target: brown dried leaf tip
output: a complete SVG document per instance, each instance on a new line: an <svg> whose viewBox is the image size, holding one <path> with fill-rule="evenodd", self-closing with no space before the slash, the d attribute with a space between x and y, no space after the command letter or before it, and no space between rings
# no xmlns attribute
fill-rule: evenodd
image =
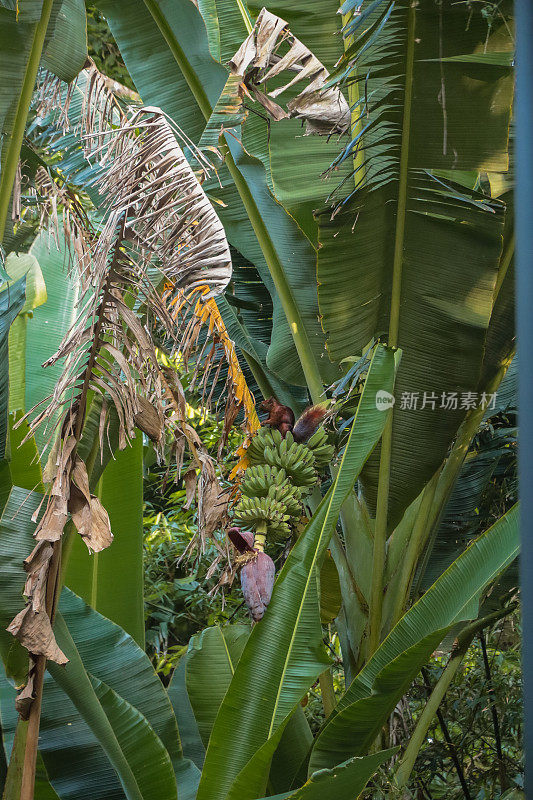
<svg viewBox="0 0 533 800"><path fill-rule="evenodd" d="M54 547L58 547L69 512L78 530L90 552L98 552L109 546L112 540L109 518L99 499L90 493L86 465L74 452L76 439L72 436L67 436L57 454L55 464L57 471L50 493L45 511L33 534L38 543L23 564L27 574L24 591L27 601L25 608L12 620L7 630L15 636L33 657L42 656L61 665L69 661L56 644L50 617L52 612L52 591L47 598L47 589L50 576L56 581L51 569L51 564L54 554ZM25 692L23 700L28 701L30 696Z"/></svg>
<svg viewBox="0 0 533 800"><path fill-rule="evenodd" d="M80 458L76 456L75 464L72 471L70 497L68 507L77 530L82 537L90 552L100 552L111 544L113 537L107 512L98 498L90 493L88 476L86 466Z"/></svg>
<svg viewBox="0 0 533 800"><path fill-rule="evenodd" d="M24 567L28 575L24 589L24 594L29 599L24 609L18 613L6 629L17 638L32 656L40 655L64 665L68 660L59 648L56 643L46 605L47 582L50 563L53 555L53 544L49 541L41 540L36 545L32 552L24 562Z"/></svg>
<svg viewBox="0 0 533 800"><path fill-rule="evenodd" d="M263 7L252 31L230 61L231 72L235 75L245 76L245 85L253 96L276 121L285 117L300 118L306 120L306 132L322 134L343 133L348 129L350 122L350 110L347 102L338 87L325 88L329 78L329 72L307 46L292 34L286 22ZM266 93L260 90L258 86L266 86L266 82L286 71L294 73L294 77L285 84ZM298 88L303 87L297 95L287 103L287 112L273 100L298 84Z"/></svg>

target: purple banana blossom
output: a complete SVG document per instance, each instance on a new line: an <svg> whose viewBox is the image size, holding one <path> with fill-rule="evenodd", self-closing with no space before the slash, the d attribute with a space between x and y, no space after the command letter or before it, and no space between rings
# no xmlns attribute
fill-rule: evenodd
<svg viewBox="0 0 533 800"><path fill-rule="evenodd" d="M249 559L242 564L240 572L241 585L245 601L254 622L259 621L263 616L270 601L275 577L275 566L271 558L264 552L253 547L254 536L251 532L243 531L235 527L228 531L229 538L240 554L249 554Z"/></svg>

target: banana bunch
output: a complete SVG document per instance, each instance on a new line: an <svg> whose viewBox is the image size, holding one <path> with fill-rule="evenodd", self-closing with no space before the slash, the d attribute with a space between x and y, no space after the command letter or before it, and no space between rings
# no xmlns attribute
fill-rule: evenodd
<svg viewBox="0 0 533 800"><path fill-rule="evenodd" d="M234 520L246 527L250 527L276 538L280 537L287 538L291 532L288 522L290 518L286 511L285 505L270 496L253 498L242 496L235 510Z"/></svg>
<svg viewBox="0 0 533 800"><path fill-rule="evenodd" d="M261 427L248 446L247 454L251 465L246 471L240 487L241 497L234 510L235 523L251 527L261 536L288 537L291 533L291 527L300 520L303 513L303 497L317 481L319 470L332 459L334 448L327 444L327 434L321 427L304 443L296 442L290 430L284 437L277 428Z"/></svg>
<svg viewBox="0 0 533 800"><path fill-rule="evenodd" d="M319 470L329 464L333 458L334 450L334 446L328 444L327 433L323 427L319 427L316 432L312 435L306 443L306 446L311 450L315 460L315 466Z"/></svg>
<svg viewBox="0 0 533 800"><path fill-rule="evenodd" d="M312 453L306 445L295 442L291 433L287 432L286 436L279 445L275 443L271 446L266 446L264 452L264 459L268 465L282 467L289 478L296 486L307 487L313 486L317 479L317 472L315 468L315 459Z"/></svg>
<svg viewBox="0 0 533 800"><path fill-rule="evenodd" d="M271 488L283 486L287 480L287 475L284 470L274 466L267 466L263 464L261 465L248 467L245 473L240 486L241 493L249 497L257 496L262 497L266 496Z"/></svg>

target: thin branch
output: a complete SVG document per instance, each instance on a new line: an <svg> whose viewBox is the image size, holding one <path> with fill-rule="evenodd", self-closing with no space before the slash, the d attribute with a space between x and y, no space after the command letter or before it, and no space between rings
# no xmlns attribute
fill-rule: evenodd
<svg viewBox="0 0 533 800"><path fill-rule="evenodd" d="M479 639L481 647L488 689L489 703L493 724L496 749L498 761L498 767L499 771L501 792L504 793L508 787L508 783L502 748L500 728L497 710L494 685L492 678L491 669L488 657L484 632L482 630L479 634Z"/></svg>
<svg viewBox="0 0 533 800"><path fill-rule="evenodd" d="M441 709L442 708L438 707L436 713L437 718L442 731L443 735L448 747L449 753L455 768L466 800L472 800L472 796L469 789L461 763L459 759L456 746L452 739ZM427 671L424 666L421 671L428 694L430 696L432 689Z"/></svg>
<svg viewBox="0 0 533 800"><path fill-rule="evenodd" d="M431 722L460 666L465 655L475 635L481 630L514 610L517 604L510 605L465 626L456 639L448 662L435 686L431 695L418 721L414 731L401 760L399 761L395 776L396 785L401 789L406 786L421 748L426 738L427 732Z"/></svg>

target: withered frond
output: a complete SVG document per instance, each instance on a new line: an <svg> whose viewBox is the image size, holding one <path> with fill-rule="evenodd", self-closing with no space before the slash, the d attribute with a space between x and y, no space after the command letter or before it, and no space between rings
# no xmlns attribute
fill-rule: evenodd
<svg viewBox="0 0 533 800"><path fill-rule="evenodd" d="M223 365L227 366L227 376L223 394L226 399L223 431L219 446L220 453L239 411L243 412L243 430L245 435L244 448L260 426L253 396L249 389L238 359L234 343L229 336L215 301L209 294L209 286L200 286L186 294L182 292L171 301L174 316L179 323L182 332L179 336L180 349L186 364L194 357L195 367L191 381L191 388L197 387L201 391L202 401L209 408L214 389ZM200 335L203 329L207 329L207 336L202 343Z"/></svg>
<svg viewBox="0 0 533 800"><path fill-rule="evenodd" d="M60 176L51 172L43 167L39 167L36 172L34 182L39 211L39 226L41 230L48 229L58 248L60 247L60 239L64 240L70 268L76 263L86 263L90 260L91 252L95 245L97 235L93 224L79 194Z"/></svg>
<svg viewBox="0 0 533 800"><path fill-rule="evenodd" d="M38 116L45 119L52 115L56 126L63 132L73 129L78 134L85 138L85 146L86 152L92 149L92 137L100 134L111 126L119 126L126 118L128 107L134 104L140 104L140 98L138 94L100 72L90 57L86 65L73 82L68 85L52 73L40 69L35 95L35 109Z"/></svg>
<svg viewBox="0 0 533 800"><path fill-rule="evenodd" d="M178 291L192 291L202 285L206 302L225 288L231 276L231 257L223 228L182 151L170 122L157 108L135 110L129 122L119 130L103 132L97 154L107 166L99 182L99 190L103 196L110 198L104 222L92 245L84 250L76 261L82 291L79 317L58 350L47 363L69 357L49 406L32 420L32 429L54 415L68 397L91 390L110 396L119 417L121 448L132 437L139 408L137 394L151 399L162 418L160 375L154 344L147 326L152 319L171 337L174 333L174 324L150 278L151 274L159 274ZM135 304L143 308L147 323L142 323L133 309Z"/></svg>
<svg viewBox="0 0 533 800"><path fill-rule="evenodd" d="M348 104L338 87L326 87L330 73L308 47L292 34L287 23L263 7L250 34L230 61L231 73L245 77L244 84L255 98L275 120L285 117L301 118L305 120L307 132L323 134L344 133L350 124L350 113ZM296 73L287 83L266 93L259 88L286 71ZM297 84L300 90L299 94L288 102L286 112L273 100Z"/></svg>
<svg viewBox="0 0 533 800"><path fill-rule="evenodd" d="M176 139L184 136L161 110L153 107L146 107L135 112L119 132L103 136L98 152L106 168L101 185L101 192L111 199L106 227L101 235L104 239L110 235L116 220L127 209L125 236L139 252L164 274L165 279L172 281L177 290L189 291L199 286L209 286L207 298L223 292L231 277L231 256L223 227ZM194 154L205 171L209 171L210 163L196 150ZM194 146L185 140L188 147Z"/></svg>
<svg viewBox="0 0 533 800"><path fill-rule="evenodd" d="M231 259L224 231L176 139L177 132L159 108L137 109L118 130L99 130L89 135L99 141L95 155L104 164L98 190L109 199L104 218L86 246L79 246L74 263L81 290L77 320L47 365L64 358L65 367L48 405L29 419L30 432L56 418L49 439L57 435L49 463L51 484L46 507L34 534L38 544L27 563L26 606L9 627L33 655L64 662L65 657L57 647L50 624L54 603L42 604L49 581L54 582L53 566L57 561L63 531L69 515L90 550L96 552L110 545L112 537L108 515L97 497L91 493L87 469L78 452L90 391L103 397L99 428L100 448L104 446L108 403L113 405L118 419L119 448L125 448L138 426L154 439L162 435L166 403L163 380L150 327L156 323L170 339L175 338L176 326L150 276L161 275L176 293L205 287L205 302L224 289L231 277ZM203 451L196 452L200 468L200 515L205 535L211 535L224 512L214 466ZM61 197L61 207L72 209L76 225L81 210ZM59 197L54 183L51 210L56 210Z"/></svg>
<svg viewBox="0 0 533 800"><path fill-rule="evenodd" d="M149 319L155 317L171 332L172 323L163 304L146 276L145 270L139 266L124 244L124 219L115 229L115 243L110 253L100 251L100 239L96 245L93 261L99 268L93 272L86 267L81 274L86 288L81 300L81 311L75 324L61 344L57 352L48 359L44 367L65 357L65 366L48 406L33 418L30 424L32 430L56 416L67 402L73 410L80 402L84 406L87 392L91 390L110 399L116 410L119 422L119 446L122 450L134 435L136 417L144 411L140 406L138 395L151 399L160 414L161 392L155 348L149 330ZM132 308L137 303L142 303L148 311L146 322L142 322Z"/></svg>

